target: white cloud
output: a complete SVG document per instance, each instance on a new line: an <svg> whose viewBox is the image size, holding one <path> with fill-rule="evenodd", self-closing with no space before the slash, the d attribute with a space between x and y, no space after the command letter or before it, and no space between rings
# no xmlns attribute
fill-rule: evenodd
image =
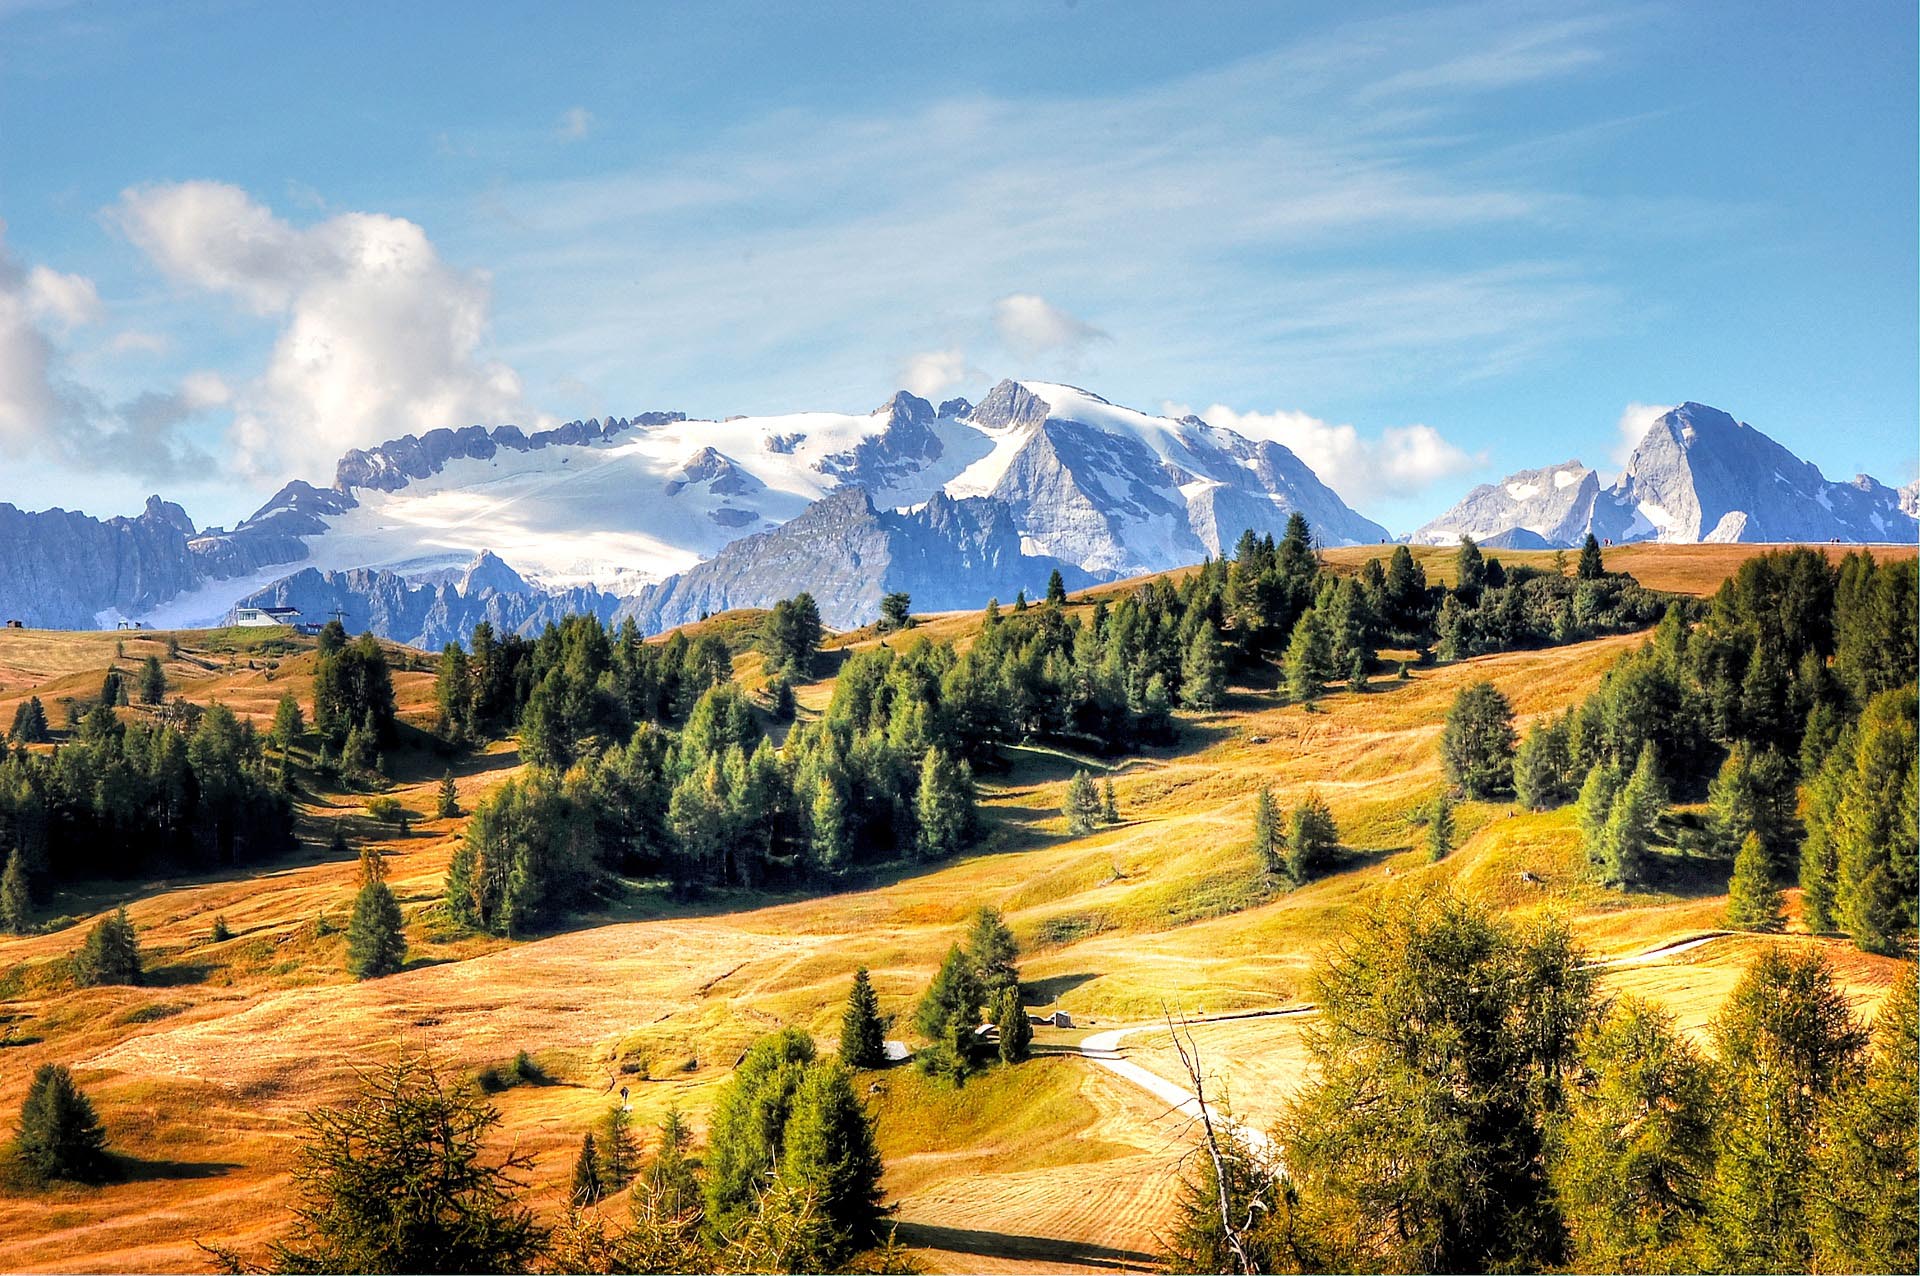
<svg viewBox="0 0 1920 1276"><path fill-rule="evenodd" d="M512 369L480 354L489 318L489 279L482 273L461 271L443 262L422 228L409 220L377 214L345 213L302 229L282 220L238 188L206 181L130 189L114 212L129 237L168 275L189 287L230 296L256 313L280 320L279 335L263 374L232 397L236 410L231 439L241 472L270 478L290 464L324 472L343 450L437 427L500 422L523 411L520 380Z"/></svg>
<svg viewBox="0 0 1920 1276"><path fill-rule="evenodd" d="M1288 410L1242 413L1218 403L1199 414L1208 423L1255 439L1270 440L1290 449L1349 504L1358 506L1379 500L1418 496L1436 483L1471 470L1481 462L1425 424L1387 427L1375 438L1363 437L1353 424L1332 424L1306 413ZM1179 416L1185 410L1169 404L1167 412Z"/></svg>
<svg viewBox="0 0 1920 1276"><path fill-rule="evenodd" d="M210 373L195 373L174 391L145 393L112 407L68 377L64 358L41 324L50 323L65 331L98 318L101 306L91 281L38 265L24 271L10 256L0 238L0 450L13 459L35 454L94 472L117 471L147 478L168 478L211 467L212 461L178 429L230 396L222 380Z"/></svg>
<svg viewBox="0 0 1920 1276"><path fill-rule="evenodd" d="M978 375L969 365L963 351L957 347L916 353L908 359L899 374L899 383L912 393L937 402L948 390Z"/></svg>
<svg viewBox="0 0 1920 1276"><path fill-rule="evenodd" d="M558 136L564 141L576 141L586 138L594 122L594 115L582 106L573 106L563 113L557 127Z"/></svg>
<svg viewBox="0 0 1920 1276"><path fill-rule="evenodd" d="M1002 297L994 303L992 318L995 330L1002 344L1016 357L1028 359L1052 355L1063 355L1071 360L1093 342L1108 339L1108 334L1059 308L1037 294L1018 293Z"/></svg>
<svg viewBox="0 0 1920 1276"><path fill-rule="evenodd" d="M1614 464L1623 466L1654 423L1662 416L1672 410L1674 405L1651 405L1636 401L1630 403L1623 409L1616 426L1616 440L1610 454Z"/></svg>
<svg viewBox="0 0 1920 1276"><path fill-rule="evenodd" d="M67 330L93 322L101 316L102 306L94 283L84 276L61 273L43 265L36 265L28 273L26 283L31 306L38 315Z"/></svg>

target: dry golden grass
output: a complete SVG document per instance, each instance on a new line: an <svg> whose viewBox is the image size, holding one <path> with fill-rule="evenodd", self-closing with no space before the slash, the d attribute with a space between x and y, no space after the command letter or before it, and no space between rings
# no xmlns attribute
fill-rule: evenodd
<svg viewBox="0 0 1920 1276"><path fill-rule="evenodd" d="M755 1035L792 1023L831 1043L852 969L869 966L885 1012L903 1022L941 956L980 903L1002 907L1026 948L1021 970L1034 997L1072 1012L1083 1028L1155 1021L1168 1004L1192 1015L1297 1004L1316 953L1353 910L1386 890L1451 887L1520 914L1560 910L1596 955L1612 958L1717 928L1725 900L1712 889L1621 897L1580 881L1578 838L1567 812L1518 816L1502 805L1463 804L1457 853L1431 866L1410 817L1442 784L1434 741L1454 693L1483 676L1507 692L1523 720L1576 702L1636 636L1545 652L1510 653L1380 681L1365 695L1333 694L1312 714L1244 687L1217 713L1184 717L1182 744L1125 761L1113 772L1123 824L1070 840L1057 811L1073 769L1108 764L1048 749L1015 750L1012 772L986 779L986 837L977 852L950 864L881 873L838 893L799 898L725 894L679 908L642 886L564 932L522 943L445 933L429 915L461 821L425 821L403 840L365 819L363 795L320 793L300 810L307 851L257 871L63 892L50 911L76 919L51 934L0 940L0 1007L34 1043L0 1051L0 1113L16 1108L34 1064L72 1064L120 1148L146 1165L129 1183L0 1200L0 1269L203 1269L196 1238L256 1246L280 1226L299 1113L346 1094L355 1068L425 1044L445 1067L465 1072L528 1049L558 1081L498 1095L504 1138L535 1154L536 1206L555 1211L579 1134L606 1105L609 1082L630 1085L643 1124L677 1102L701 1125L714 1088ZM1166 1220L1178 1133L1155 1102L1078 1059L1049 1059L983 1076L954 1096L909 1073L883 1073L872 1097L904 1238L942 1269L965 1270L1133 1265ZM390 979L357 986L340 969L356 866L320 852L335 821L390 851L391 877L409 915L410 969ZM1316 791L1331 803L1351 853L1339 873L1288 894L1258 876L1247 844L1251 801L1264 784L1287 806ZM177 692L264 718L288 688L310 709L311 654L213 650L217 636L182 635L183 660L168 667ZM1239 1114L1262 1124L1300 1079L1299 1021L1253 1018L1196 1029ZM0 631L0 715L34 688L93 696L117 635ZM1711 1014L1759 942L1818 942L1803 938L1713 943L1668 963L1610 968L1606 986L1655 996L1695 1029ZM89 922L125 896L165 984L154 988L73 990L59 971ZM1637 551L1683 575L1728 570L1748 547L1660 547ZM443 764L426 753L398 758L396 797L425 813ZM518 765L504 746L457 768L465 808ZM1866 1010L1892 967L1832 946L1844 979ZM431 674L397 675L404 716L431 719ZM926 618L916 633L965 641L978 621L973 615ZM858 632L829 644L833 651L904 638ZM1147 1066L1166 1068L1148 1035L1129 1043ZM824 705L830 681L798 689L803 707ZM150 639L129 637L123 668L136 668ZM206 940L216 915L235 931L222 945ZM1041 1031L1042 1046L1070 1045L1080 1034Z"/></svg>

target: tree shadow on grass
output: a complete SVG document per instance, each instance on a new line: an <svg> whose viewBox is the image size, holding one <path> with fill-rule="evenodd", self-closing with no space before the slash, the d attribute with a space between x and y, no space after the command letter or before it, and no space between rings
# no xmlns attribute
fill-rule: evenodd
<svg viewBox="0 0 1920 1276"><path fill-rule="evenodd" d="M243 1167L237 1163L213 1161L192 1161L168 1159L145 1159L122 1153L112 1153L117 1182L187 1181L212 1179L222 1177Z"/></svg>
<svg viewBox="0 0 1920 1276"><path fill-rule="evenodd" d="M190 962L180 962L153 967L143 972L142 983L149 987L176 987L204 983L213 971L212 965Z"/></svg>
<svg viewBox="0 0 1920 1276"><path fill-rule="evenodd" d="M1024 1005L1039 1006L1051 1004L1067 993L1100 977L1096 972L1081 972L1059 975L1037 980L1024 980L1021 984L1021 1000Z"/></svg>
<svg viewBox="0 0 1920 1276"><path fill-rule="evenodd" d="M1029 1236L905 1221L896 1224L896 1238L902 1245L991 1258L1058 1263L1104 1269L1135 1270L1156 1265L1159 1260L1154 1254L1059 1238Z"/></svg>

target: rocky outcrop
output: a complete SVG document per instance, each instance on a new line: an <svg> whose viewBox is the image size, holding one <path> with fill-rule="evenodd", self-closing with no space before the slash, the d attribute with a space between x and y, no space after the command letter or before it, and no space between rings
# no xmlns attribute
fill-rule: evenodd
<svg viewBox="0 0 1920 1276"><path fill-rule="evenodd" d="M409 434L368 449L351 449L337 463L334 487L343 493L360 488L395 492L412 481L438 474L449 461L462 458L491 459L499 450L528 451L559 445L583 445L605 440L634 427L658 425L687 419L684 413L647 412L632 418L610 418L604 424L597 419L576 421L528 435L512 424L490 429L480 426L432 430L421 436Z"/></svg>
<svg viewBox="0 0 1920 1276"><path fill-rule="evenodd" d="M980 607L991 597L1012 598L1021 588L1037 594L1056 568L1074 589L1100 578L1073 565L1021 552L1021 534L1004 503L980 498L957 500L939 493L915 512L878 511L863 488L845 488L820 500L779 528L736 540L710 560L645 590L618 609L618 616L633 616L646 632L656 632L726 609L766 606L804 590L814 595L825 623L840 629L875 619L883 594L904 590L922 611Z"/></svg>
<svg viewBox="0 0 1920 1276"><path fill-rule="evenodd" d="M115 615L134 615L193 586L198 576L195 559L188 546L195 527L180 506L152 496L139 516L100 519L58 508L30 513L0 502L0 617L36 627L87 628L110 626Z"/></svg>
<svg viewBox="0 0 1920 1276"><path fill-rule="evenodd" d="M1525 533L1544 547L1578 545L1592 526L1595 504L1603 498L1598 474L1575 459L1554 466L1515 473L1495 484L1476 486L1462 501L1414 532L1410 538L1416 544L1452 545L1465 536L1490 545L1511 533ZM1509 538L1502 547L1529 548Z"/></svg>
<svg viewBox="0 0 1920 1276"><path fill-rule="evenodd" d="M472 563L459 584L415 584L390 571L361 569L326 573L307 567L241 600L236 606L296 607L307 620L318 622L337 615L350 632L370 630L381 637L433 651L449 642L468 643L474 626L485 620L499 633L533 634L570 614L585 613L609 619L621 600L594 589L542 590L527 585L507 564L489 554Z"/></svg>

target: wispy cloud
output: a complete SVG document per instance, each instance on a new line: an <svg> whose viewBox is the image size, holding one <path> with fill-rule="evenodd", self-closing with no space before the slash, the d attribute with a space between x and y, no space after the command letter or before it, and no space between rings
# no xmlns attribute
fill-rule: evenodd
<svg viewBox="0 0 1920 1276"><path fill-rule="evenodd" d="M592 129L594 122L594 116L592 112L581 106L576 105L563 112L558 123L556 131L561 140L570 142L584 139Z"/></svg>

